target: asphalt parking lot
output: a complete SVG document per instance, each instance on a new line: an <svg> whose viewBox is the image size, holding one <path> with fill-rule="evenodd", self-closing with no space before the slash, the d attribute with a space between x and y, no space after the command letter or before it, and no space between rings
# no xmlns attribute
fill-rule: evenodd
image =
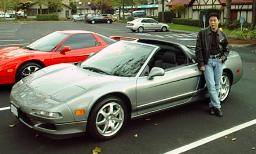
<svg viewBox="0 0 256 154"><path fill-rule="evenodd" d="M226 103L223 104L224 117L220 118L213 116L207 115L207 102L203 101L185 105L130 121L128 125L118 137L108 141L96 141L91 139L87 135L63 140L53 140L42 136L21 124L17 122L8 109L9 103L9 94L11 89L11 85L0 85L0 153L22 154L35 153L63 153L83 153L90 154L95 149L101 149L101 154L146 154L175 153L186 150L185 153L199 154L212 154L219 153L228 154L232 153L237 154L244 154L256 153L256 126L253 120L256 120L256 110L255 97L253 93L256 89L256 46L233 46L232 49L238 51L242 57L244 73L243 77L240 82L233 86L231 93ZM59 22L34 22L0 23L0 47L7 46L14 44L26 44L56 30L78 29L85 30L94 31L107 36L116 35L135 37L148 37L158 39L164 39L182 43L189 45L195 45L196 33L190 33L158 32L132 33L125 28L123 24L119 23L107 24L97 24L93 25L80 22L61 21ZM236 131L229 130L236 127ZM246 126L246 122L252 122ZM224 133L218 136L222 131Z"/></svg>

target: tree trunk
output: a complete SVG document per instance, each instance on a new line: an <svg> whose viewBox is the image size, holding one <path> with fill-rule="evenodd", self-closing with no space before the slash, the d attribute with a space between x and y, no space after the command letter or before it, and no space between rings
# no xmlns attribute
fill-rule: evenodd
<svg viewBox="0 0 256 154"><path fill-rule="evenodd" d="M165 5L164 7L165 1L166 0L162 0L162 14L160 15L162 15L161 19L163 23L165 21L164 16L164 11L165 13L164 9Z"/></svg>
<svg viewBox="0 0 256 154"><path fill-rule="evenodd" d="M122 18L125 19L124 12L124 7L125 3L124 5L124 0L122 0L122 16L123 14Z"/></svg>
<svg viewBox="0 0 256 154"><path fill-rule="evenodd" d="M252 28L254 29L256 25L256 0L253 0L253 4L252 17Z"/></svg>
<svg viewBox="0 0 256 154"><path fill-rule="evenodd" d="M231 20L231 4L232 0L226 0L226 8L227 6L226 18L227 24L230 25L232 21Z"/></svg>

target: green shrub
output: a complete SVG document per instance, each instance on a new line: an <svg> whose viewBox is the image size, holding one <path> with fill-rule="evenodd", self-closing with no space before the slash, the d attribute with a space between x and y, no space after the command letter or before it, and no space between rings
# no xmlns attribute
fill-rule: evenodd
<svg viewBox="0 0 256 154"><path fill-rule="evenodd" d="M36 20L41 21L50 21L48 20L52 21L56 21L59 20L58 15L56 14L39 14L36 16Z"/></svg>
<svg viewBox="0 0 256 154"><path fill-rule="evenodd" d="M128 16L127 19L127 21L131 21L135 19L134 18L133 16Z"/></svg>
<svg viewBox="0 0 256 154"><path fill-rule="evenodd" d="M256 39L256 30L249 30L246 28L242 31L239 29L233 30L229 35L229 37L239 39Z"/></svg>
<svg viewBox="0 0 256 154"><path fill-rule="evenodd" d="M176 24L187 25L200 27L200 21L199 20L185 19L177 18L173 18L173 20L172 20L174 24Z"/></svg>

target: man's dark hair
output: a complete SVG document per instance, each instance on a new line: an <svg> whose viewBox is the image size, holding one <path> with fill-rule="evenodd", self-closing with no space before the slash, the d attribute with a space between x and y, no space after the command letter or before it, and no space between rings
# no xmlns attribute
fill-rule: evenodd
<svg viewBox="0 0 256 154"><path fill-rule="evenodd" d="M209 18L212 17L217 17L218 20L219 18L219 14L215 12L213 12L209 14Z"/></svg>

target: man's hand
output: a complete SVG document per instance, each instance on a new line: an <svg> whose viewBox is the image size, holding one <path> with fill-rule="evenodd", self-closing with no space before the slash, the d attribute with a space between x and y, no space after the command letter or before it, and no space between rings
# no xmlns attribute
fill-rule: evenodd
<svg viewBox="0 0 256 154"><path fill-rule="evenodd" d="M223 64L227 59L226 56L221 56L220 59Z"/></svg>
<svg viewBox="0 0 256 154"><path fill-rule="evenodd" d="M205 66L200 66L199 69L201 71L205 71Z"/></svg>

